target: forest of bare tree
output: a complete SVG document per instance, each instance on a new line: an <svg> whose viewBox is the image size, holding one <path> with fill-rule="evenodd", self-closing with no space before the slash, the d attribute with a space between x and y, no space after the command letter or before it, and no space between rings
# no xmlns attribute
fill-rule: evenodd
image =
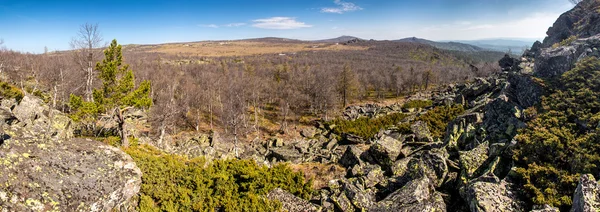
<svg viewBox="0 0 600 212"><path fill-rule="evenodd" d="M340 112L345 106L364 101L377 101L404 96L420 90L485 76L497 71L497 64L491 59L485 59L439 50L429 46L419 44L378 41L371 41L352 44L367 50L337 51L302 51L283 54L267 54L243 56L205 57L199 55L179 53L174 54L139 51L132 47L124 46L124 59L135 73L137 83L146 80L151 80L153 105L149 111L154 135L161 140L167 134L173 134L183 131L207 132L213 130L223 131L237 141L239 135L258 136L262 133L285 133L289 128L313 119L329 119ZM97 26L87 24L72 42L73 51L33 54L16 52L4 49L0 53L0 80L11 82L26 91L43 97L52 107L68 113L70 109L68 103L70 94L80 95L88 99L92 88L100 86L93 71L89 71L91 66L102 59L99 47L102 43L101 36L95 31Z"/></svg>

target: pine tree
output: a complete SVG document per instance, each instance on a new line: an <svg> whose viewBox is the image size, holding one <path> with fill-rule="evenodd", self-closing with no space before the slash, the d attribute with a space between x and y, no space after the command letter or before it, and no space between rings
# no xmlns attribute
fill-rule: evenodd
<svg viewBox="0 0 600 212"><path fill-rule="evenodd" d="M116 119L119 127L122 145L126 147L129 145L127 134L126 125L123 114L128 110L134 108L148 108L152 105L152 101L150 97L151 83L145 80L135 89L135 78L132 70L129 69L129 65L123 63L122 46L118 44L116 40L113 40L109 47L104 52L105 58L100 62L96 64L96 69L100 72L99 77L103 84L101 89L94 89L93 94L93 98L94 102L83 102L81 97L71 95L71 106L75 113L75 117L82 117L81 115L97 117L102 113Z"/></svg>

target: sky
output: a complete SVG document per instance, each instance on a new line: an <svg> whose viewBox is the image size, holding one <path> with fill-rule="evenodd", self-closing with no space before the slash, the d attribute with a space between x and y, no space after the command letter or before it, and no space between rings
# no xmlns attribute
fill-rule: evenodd
<svg viewBox="0 0 600 212"><path fill-rule="evenodd" d="M433 40L473 40L495 38L543 39L547 30L560 15L574 6L567 0L219 0L215 1L151 0L130 1L126 0L0 0L0 38L4 40L4 47L18 51L40 53L47 47L50 51L70 49L69 42L77 33L79 27L86 23L98 24L102 35L106 42L116 38L120 44L149 44L211 40L228 40L265 37L280 37L307 40L327 39L347 35L359 37L364 39L393 40L408 37L416 37Z"/></svg>

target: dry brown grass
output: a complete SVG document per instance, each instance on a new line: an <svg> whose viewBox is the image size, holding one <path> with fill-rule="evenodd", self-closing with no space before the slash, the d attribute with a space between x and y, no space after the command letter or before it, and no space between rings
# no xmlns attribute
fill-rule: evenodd
<svg viewBox="0 0 600 212"><path fill-rule="evenodd" d="M171 54L188 55L193 56L210 57L233 56L263 55L268 54L289 54L307 51L331 51L366 50L368 47L317 43L287 43L283 42L281 43L267 42L245 41L218 42L212 41L204 41L206 42L182 43L178 43L154 45L133 45L127 46L126 50L131 51L153 52Z"/></svg>
<svg viewBox="0 0 600 212"><path fill-rule="evenodd" d="M330 180L339 179L346 175L346 169L336 164L329 164L329 165L318 163L303 163L301 164L291 164L290 167L295 171L299 171L303 173L306 179L314 179L313 188L315 189L319 189L323 188L327 186Z"/></svg>

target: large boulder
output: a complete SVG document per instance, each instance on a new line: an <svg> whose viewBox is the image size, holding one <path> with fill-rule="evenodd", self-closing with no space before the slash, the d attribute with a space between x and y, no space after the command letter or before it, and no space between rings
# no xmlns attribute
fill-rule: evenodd
<svg viewBox="0 0 600 212"><path fill-rule="evenodd" d="M600 211L600 185L591 174L586 174L581 176L580 181L575 192L573 196L573 205L570 212L595 212Z"/></svg>
<svg viewBox="0 0 600 212"><path fill-rule="evenodd" d="M461 169L467 178L473 178L474 173L481 167L488 158L489 146L488 141L479 145L475 148L471 150L467 151L459 151L459 157Z"/></svg>
<svg viewBox="0 0 600 212"><path fill-rule="evenodd" d="M514 72L519 71L519 66L521 61L515 58L512 58L509 54L505 54L505 55L498 63L501 68L502 71L509 72Z"/></svg>
<svg viewBox="0 0 600 212"><path fill-rule="evenodd" d="M132 197L136 196L140 189L142 173L129 156L117 148L87 139L74 139L54 141L38 137L20 138L14 137L3 141L0 147L0 174L0 208L9 211L109 211L130 208L132 204Z"/></svg>
<svg viewBox="0 0 600 212"><path fill-rule="evenodd" d="M13 130L11 136L16 137L38 137L42 136L48 139L68 139L73 137L72 123L71 119L59 111L52 109L43 103L39 98L29 95L25 95L21 101L17 104L16 101L2 101L6 104L1 107L2 121L11 126L4 126L4 128L17 128L20 130Z"/></svg>
<svg viewBox="0 0 600 212"><path fill-rule="evenodd" d="M368 153L373 160L387 170L389 170L393 164L398 158L401 153L403 141L397 139L390 136L384 135L379 139L369 148Z"/></svg>
<svg viewBox="0 0 600 212"><path fill-rule="evenodd" d="M583 58L590 56L594 56L598 57L600 54L598 50L600 47L600 35L596 35L591 37L576 40L565 46L560 46L556 48L548 48L542 49L540 55L536 58L534 72L534 76L544 78L550 78L562 75L565 72L573 68L577 62Z"/></svg>
<svg viewBox="0 0 600 212"><path fill-rule="evenodd" d="M586 38L600 33L600 13L597 9L600 5L600 1L594 0L583 0L571 10L561 15L552 26L548 30L546 34L548 35L544 40L542 46L545 48L550 47L554 44L558 43L572 36L575 36L579 38Z"/></svg>
<svg viewBox="0 0 600 212"><path fill-rule="evenodd" d="M274 200L278 201L282 203L282 209L289 212L303 212L320 211L315 205L288 192L280 188L276 188L269 192L266 197L270 200Z"/></svg>
<svg viewBox="0 0 600 212"><path fill-rule="evenodd" d="M423 211L437 211L441 212L446 211L446 206L441 194L435 191L434 187L430 182L428 178L424 177L412 181L408 183L403 187L389 195L384 199L378 202L367 211L381 212L394 211L402 212Z"/></svg>
<svg viewBox="0 0 600 212"><path fill-rule="evenodd" d="M502 181L498 183L481 181L473 181L467 185L465 190L461 191L461 195L468 205L472 212L489 212L512 211L524 211L524 204L519 200L517 190L511 187L514 186L506 181Z"/></svg>
<svg viewBox="0 0 600 212"><path fill-rule="evenodd" d="M429 129L426 122L421 121L417 121L411 125L411 131L414 133L416 142L417 141L426 142L433 142L433 138Z"/></svg>
<svg viewBox="0 0 600 212"><path fill-rule="evenodd" d="M303 155L293 148L288 148L285 147L281 148L275 148L271 149L271 153L268 157L270 158L274 158L280 161L296 163L300 163L303 159Z"/></svg>
<svg viewBox="0 0 600 212"><path fill-rule="evenodd" d="M518 104L523 108L527 108L533 106L541 101L541 98L544 94L544 90L540 83L541 82L534 81L530 76L524 75L515 74L511 74L508 78L508 82L510 83L510 92Z"/></svg>
<svg viewBox="0 0 600 212"><path fill-rule="evenodd" d="M362 166L363 162L360 158L363 151L359 149L355 146L353 145L349 145L346 149L346 150L342 156L338 161L341 165L347 168L353 167L353 166L357 165Z"/></svg>

